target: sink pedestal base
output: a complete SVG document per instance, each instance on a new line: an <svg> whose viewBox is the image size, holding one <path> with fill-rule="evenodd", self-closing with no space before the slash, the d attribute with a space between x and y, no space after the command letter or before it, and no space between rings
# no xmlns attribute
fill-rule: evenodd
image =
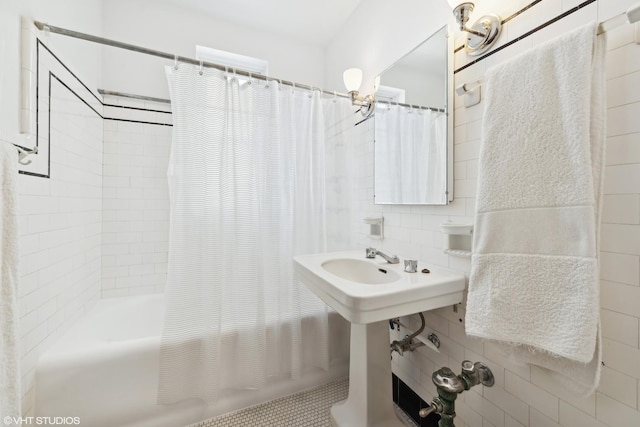
<svg viewBox="0 0 640 427"><path fill-rule="evenodd" d="M341 427L406 427L395 414L392 397L392 389L389 324L387 320L366 324L351 323L349 388L348 397L345 401L335 404L331 409L331 419L334 426Z"/></svg>

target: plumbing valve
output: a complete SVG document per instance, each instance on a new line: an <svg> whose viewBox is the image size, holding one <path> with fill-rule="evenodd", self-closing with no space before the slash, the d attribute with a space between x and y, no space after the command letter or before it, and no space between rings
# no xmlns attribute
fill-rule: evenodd
<svg viewBox="0 0 640 427"><path fill-rule="evenodd" d="M480 362L471 363L473 362L466 360L462 362L462 371L461 376L467 385L465 388L467 390L475 385L480 384L490 387L494 385L494 377L491 371L487 366Z"/></svg>
<svg viewBox="0 0 640 427"><path fill-rule="evenodd" d="M482 384L489 387L493 386L494 382L494 378L491 371L487 366L480 362L473 362L466 360L462 362L462 371L460 375L456 375L449 367L443 367L432 374L432 381L437 386L438 397L435 397L428 408L421 409L419 412L420 417L425 417L433 412L441 416L438 427L454 427L453 420L455 416L455 402L457 395L470 388L478 384Z"/></svg>

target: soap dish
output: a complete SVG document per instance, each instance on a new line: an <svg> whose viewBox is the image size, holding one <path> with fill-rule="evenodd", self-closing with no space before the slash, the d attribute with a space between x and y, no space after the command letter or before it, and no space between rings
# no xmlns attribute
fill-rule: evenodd
<svg viewBox="0 0 640 427"><path fill-rule="evenodd" d="M470 257L471 255L472 242L473 224L465 224L445 223L440 226L443 232L448 235L447 246L444 250L444 253L454 256L461 257Z"/></svg>

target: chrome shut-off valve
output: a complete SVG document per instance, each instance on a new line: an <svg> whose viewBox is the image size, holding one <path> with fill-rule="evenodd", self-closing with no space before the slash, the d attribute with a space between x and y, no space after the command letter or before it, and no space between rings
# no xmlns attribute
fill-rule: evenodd
<svg viewBox="0 0 640 427"><path fill-rule="evenodd" d="M438 396L433 399L428 408L421 409L419 413L420 417L425 417L431 413L436 413L440 415L439 427L454 427L453 420L455 416L455 402L457 395L474 386L480 384L489 387L494 386L494 377L490 369L481 362L473 362L466 360L462 362L462 370L461 374L457 375L448 367L444 367L433 373L432 380L437 388Z"/></svg>

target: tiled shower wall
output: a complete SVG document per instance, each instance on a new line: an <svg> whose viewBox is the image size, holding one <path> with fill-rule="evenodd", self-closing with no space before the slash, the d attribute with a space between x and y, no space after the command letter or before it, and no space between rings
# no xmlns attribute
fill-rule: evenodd
<svg viewBox="0 0 640 427"><path fill-rule="evenodd" d="M581 398L557 388L541 369L509 363L491 343L467 337L464 331L464 305L444 308L426 313L427 333L436 332L442 343L439 354L424 347L400 357L394 356L394 373L429 402L436 394L430 375L441 366L448 366L458 373L462 360L483 361L491 368L497 380L493 388L476 387L459 396L456 405L457 427L558 427L631 427L640 425L640 358L639 335L640 307L640 121L640 45L635 44L633 26L625 25L608 33L607 87L608 95L608 131L601 259L601 310L604 366L600 386L596 394L588 398ZM442 222L473 222L483 103L470 108L462 107L462 98L457 98L455 113L455 201L447 207L391 206L373 206L372 126L362 127L358 151L366 154L359 158L358 201L357 215L361 218L375 214L384 214L386 239L380 243L366 237L364 224L358 230L358 246L379 245L383 250L445 266L469 274L470 260L442 254L445 238L438 228ZM455 74L455 86L482 78L487 68L542 42L590 21L603 19L624 11L623 1L600 0L592 3L475 64ZM510 7L496 1L494 11L508 16L523 4L534 3L532 7L506 24L499 44L504 44L584 2L577 1L547 1L538 2L514 2ZM455 55L455 67L460 68L471 60L461 51ZM401 320L417 329L417 315Z"/></svg>
<svg viewBox="0 0 640 427"><path fill-rule="evenodd" d="M19 174L20 284L20 302L21 362L24 413L29 414L33 407L34 375L37 359L62 333L100 297L102 209L102 119L81 99L67 87L54 81L51 87L51 100L50 129L40 129L49 136L51 141L49 178ZM67 84L72 85L71 79L65 79Z"/></svg>
<svg viewBox="0 0 640 427"><path fill-rule="evenodd" d="M169 221L169 200L167 180L167 170L172 131L170 109L168 104L146 101L139 101L118 97L105 97L105 116L113 118L104 122L103 204L102 297L108 297L163 292L166 280Z"/></svg>

